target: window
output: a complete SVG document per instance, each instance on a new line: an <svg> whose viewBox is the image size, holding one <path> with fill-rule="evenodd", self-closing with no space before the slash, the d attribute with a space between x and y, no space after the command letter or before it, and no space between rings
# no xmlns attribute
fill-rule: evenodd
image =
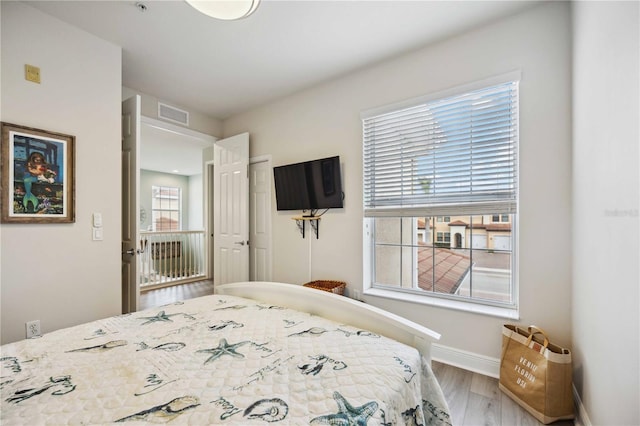
<svg viewBox="0 0 640 426"><path fill-rule="evenodd" d="M363 114L364 184L364 212L370 255L365 255L365 287L407 294L412 298L431 297L492 305L512 309L516 307L515 264L514 253L517 194L518 83L518 76L498 83L428 98ZM432 236L426 240L421 235Z"/></svg>
<svg viewBox="0 0 640 426"><path fill-rule="evenodd" d="M450 242L450 233L448 232L437 232L437 242Z"/></svg>
<svg viewBox="0 0 640 426"><path fill-rule="evenodd" d="M152 227L153 231L174 231L181 230L181 189L176 187L152 186Z"/></svg>
<svg viewBox="0 0 640 426"><path fill-rule="evenodd" d="M503 222L510 222L509 215L501 215L495 214L493 215L492 216L492 221L496 223Z"/></svg>

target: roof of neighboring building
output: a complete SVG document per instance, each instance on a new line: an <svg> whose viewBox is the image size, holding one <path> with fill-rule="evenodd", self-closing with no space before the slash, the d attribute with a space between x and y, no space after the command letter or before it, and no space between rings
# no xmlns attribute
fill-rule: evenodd
<svg viewBox="0 0 640 426"><path fill-rule="evenodd" d="M466 223L462 221L458 220L451 222L447 225L452 226L463 226L467 227L470 226Z"/></svg>
<svg viewBox="0 0 640 426"><path fill-rule="evenodd" d="M465 277L471 265L470 258L458 252L443 248L426 247L422 243L418 250L418 286L425 290L451 294L455 293ZM434 270L435 266L435 289L433 288ZM435 251L435 263L433 258Z"/></svg>
<svg viewBox="0 0 640 426"><path fill-rule="evenodd" d="M419 229L426 229L426 225L427 221L426 222L425 218L418 218L417 223L418 230ZM429 220L429 227L430 229L433 228Z"/></svg>
<svg viewBox="0 0 640 426"><path fill-rule="evenodd" d="M485 225L485 227L487 231L511 231L511 224L509 223L492 223L494 224L489 224Z"/></svg>

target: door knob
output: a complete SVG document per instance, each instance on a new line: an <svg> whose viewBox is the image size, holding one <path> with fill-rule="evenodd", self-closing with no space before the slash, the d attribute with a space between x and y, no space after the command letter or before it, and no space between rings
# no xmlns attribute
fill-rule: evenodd
<svg viewBox="0 0 640 426"><path fill-rule="evenodd" d="M236 244L244 246L245 244L245 242L243 241L239 241L241 242L234 242L234 244Z"/></svg>
<svg viewBox="0 0 640 426"><path fill-rule="evenodd" d="M136 253L136 250L134 249L130 249L125 252L125 253L132 256Z"/></svg>

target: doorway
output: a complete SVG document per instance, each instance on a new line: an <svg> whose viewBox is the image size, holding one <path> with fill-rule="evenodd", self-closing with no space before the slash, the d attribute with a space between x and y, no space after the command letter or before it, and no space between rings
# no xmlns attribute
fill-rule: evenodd
<svg viewBox="0 0 640 426"><path fill-rule="evenodd" d="M462 236L460 233L456 233L455 236L455 248L462 248Z"/></svg>
<svg viewBox="0 0 640 426"><path fill-rule="evenodd" d="M272 186L272 160L270 156L253 157L249 159L249 265L249 281L272 281L272 232L271 209L272 202L271 198ZM213 161L208 161L205 175L207 199L207 212L214 212L213 182L214 168ZM214 253L213 245L214 227L214 221L213 214L208 214L209 253ZM211 278L215 275L213 270L214 260L209 255L210 274Z"/></svg>
<svg viewBox="0 0 640 426"><path fill-rule="evenodd" d="M206 239L204 213L203 168L205 153L213 147L216 138L193 130L141 116L139 177L140 235L141 245L145 248L138 258L141 291L163 288L207 279L205 244Z"/></svg>
<svg viewBox="0 0 640 426"><path fill-rule="evenodd" d="M155 201L145 199L149 209L141 209L141 168L169 176L180 173L187 176L199 173L202 179L205 150L213 146L215 137L140 115L140 95L123 101L122 196L122 313L137 312L142 281L142 274L145 270L143 262L147 261L146 270L148 281L159 276L189 276L196 280L206 278L206 268L201 276L196 277L198 256L206 263L205 243L199 246L192 244L192 235L163 235L163 240L154 242L151 235L141 234L158 230L143 231L143 221L153 224L162 222L162 212L155 211ZM199 207L191 208L197 214L187 219L187 215L178 219L185 230L196 226L205 241L205 218L203 214L206 196L201 183L197 194L189 198L199 203ZM157 288L167 284L155 282ZM160 196L168 194L159 189ZM169 273L157 272L169 269ZM162 162L168 158L170 163ZM176 231L184 233L182 228ZM148 137L150 131L154 136ZM186 160L180 164L179 159ZM160 219L154 218L157 213Z"/></svg>

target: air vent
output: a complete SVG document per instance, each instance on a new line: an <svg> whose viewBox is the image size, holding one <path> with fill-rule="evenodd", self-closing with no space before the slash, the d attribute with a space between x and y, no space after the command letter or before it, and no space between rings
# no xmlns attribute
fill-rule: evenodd
<svg viewBox="0 0 640 426"><path fill-rule="evenodd" d="M158 102L158 118L162 119L183 125L188 126L189 124L189 112Z"/></svg>

